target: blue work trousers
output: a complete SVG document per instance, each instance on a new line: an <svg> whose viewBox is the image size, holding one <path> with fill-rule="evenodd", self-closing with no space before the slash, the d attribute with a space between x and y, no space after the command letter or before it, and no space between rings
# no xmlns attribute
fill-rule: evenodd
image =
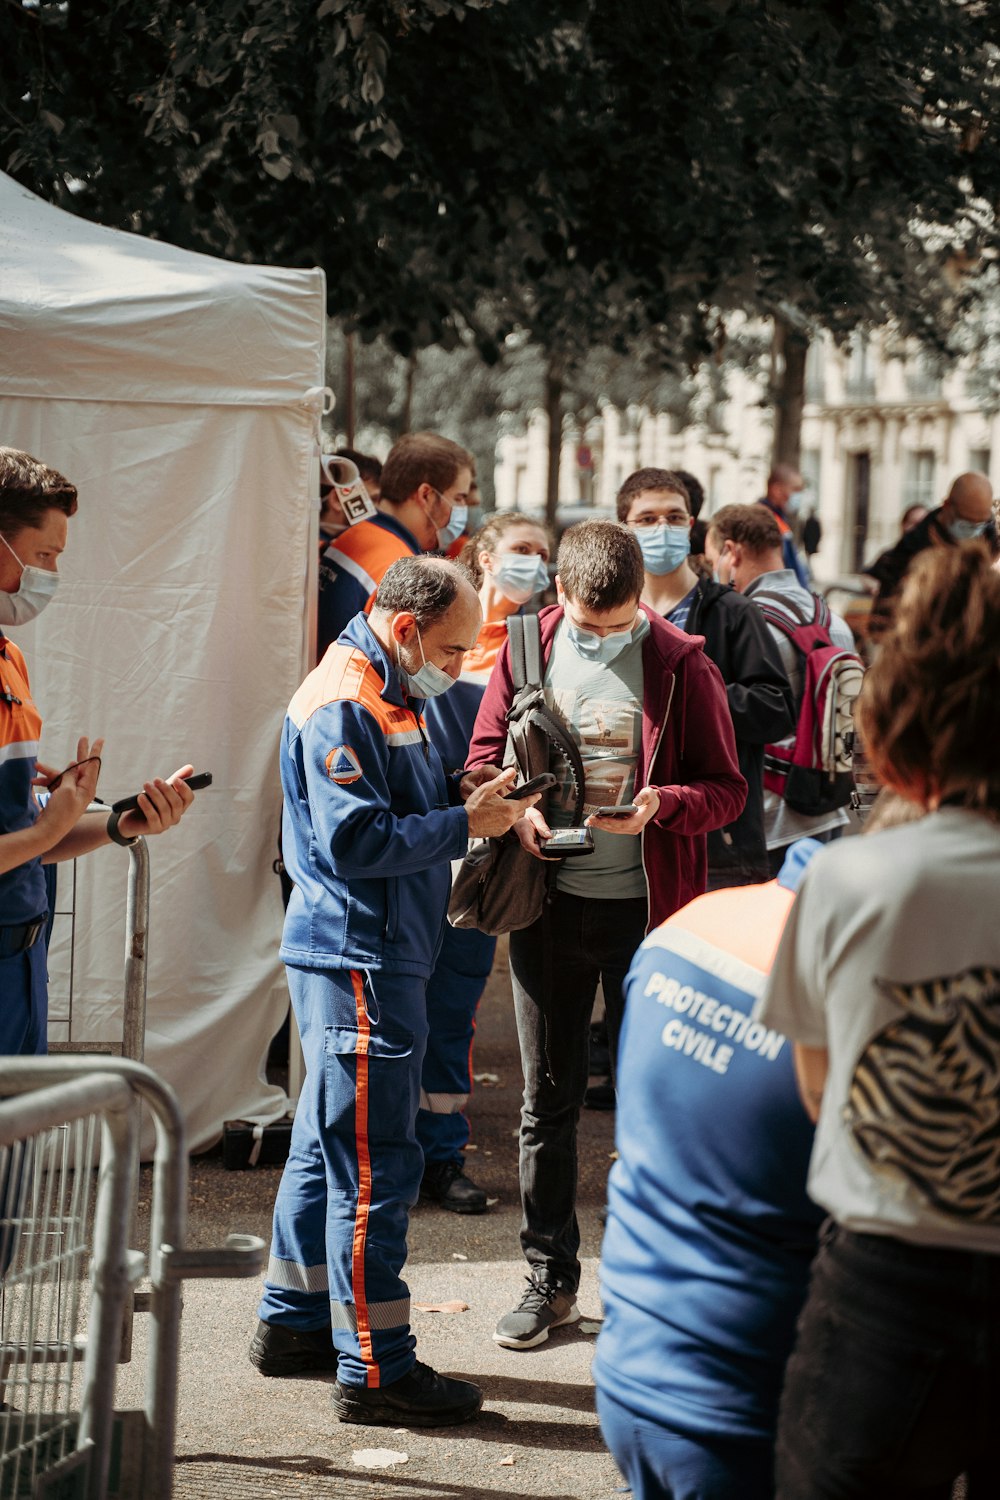
<svg viewBox="0 0 1000 1500"><path fill-rule="evenodd" d="M631 1488L632 1500L773 1500L773 1442L767 1439L686 1435L636 1413L599 1388L597 1395L597 1409L603 1438Z"/></svg>
<svg viewBox="0 0 1000 1500"><path fill-rule="evenodd" d="M47 950L44 941L36 941L30 949L14 956L0 960L0 1055L15 1056L45 1055L47 1051Z"/></svg>
<svg viewBox="0 0 1000 1500"><path fill-rule="evenodd" d="M461 1161L471 1133L464 1107L472 1090L472 1053L476 1012L492 968L497 940L474 929L457 929L446 923L440 955L426 989L428 1038L422 1073L420 1108L417 1118L417 1137L428 1162Z"/></svg>
<svg viewBox="0 0 1000 1500"><path fill-rule="evenodd" d="M304 1331L331 1325L341 1383L375 1388L397 1381L413 1367L415 1341L409 1329L409 1291L400 1274L406 1258L408 1211L418 1194L424 1160L414 1132L426 1038L425 979L369 972L307 970L288 966L288 982L307 1070L294 1121L290 1152L276 1199L270 1260L259 1315L266 1322Z"/></svg>

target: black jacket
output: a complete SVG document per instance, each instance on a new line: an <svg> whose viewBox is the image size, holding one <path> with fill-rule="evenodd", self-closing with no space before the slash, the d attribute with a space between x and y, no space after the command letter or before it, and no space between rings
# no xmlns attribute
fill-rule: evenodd
<svg viewBox="0 0 1000 1500"><path fill-rule="evenodd" d="M869 616L868 633L871 640L879 640L893 620L896 599L906 574L915 558L923 551L932 546L953 546L957 544L942 520L942 507L938 507L903 535L895 545L884 552L863 571L879 583L879 591ZM991 519L980 539L986 543L995 558L998 554L998 538L995 524Z"/></svg>
<svg viewBox="0 0 1000 1500"><path fill-rule="evenodd" d="M739 767L748 784L747 802L741 815L725 829L708 835L709 884L740 884L769 879L763 815L763 746L788 736L794 728L796 717L792 689L761 610L739 592L704 578L698 584L686 625L687 632L704 636L706 654L715 662L724 680L735 733Z"/></svg>

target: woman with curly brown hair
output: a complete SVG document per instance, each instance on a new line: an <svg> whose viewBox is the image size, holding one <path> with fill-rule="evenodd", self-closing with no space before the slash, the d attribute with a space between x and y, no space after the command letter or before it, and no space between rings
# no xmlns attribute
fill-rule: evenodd
<svg viewBox="0 0 1000 1500"><path fill-rule="evenodd" d="M1000 1384L1000 706L1000 579L981 543L922 555L907 580L894 625L868 675L859 705L859 724L875 771L888 787L928 810L921 821L832 846L814 859L791 914L759 1014L794 1040L802 1099L818 1121L809 1192L829 1213L782 1398L777 1451L777 1500L883 1496L947 1500L955 1477L966 1472L969 1498L997 1494L1000 1478L993 1425Z"/></svg>

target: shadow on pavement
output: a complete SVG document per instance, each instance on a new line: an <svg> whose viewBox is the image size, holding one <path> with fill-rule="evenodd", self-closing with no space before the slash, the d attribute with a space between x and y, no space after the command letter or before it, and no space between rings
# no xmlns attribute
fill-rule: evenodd
<svg viewBox="0 0 1000 1500"><path fill-rule="evenodd" d="M537 1492L516 1491L510 1488L485 1489L480 1482L473 1485L442 1483L409 1476L397 1466L388 1471L347 1469L312 1456L244 1457L206 1452L177 1458L175 1493L177 1500L185 1500L185 1496L246 1496L267 1495L268 1500L297 1500L304 1493L302 1486L307 1480L309 1500L326 1500L327 1495L349 1500L356 1496L368 1500L391 1480L393 1496L412 1496L416 1500L537 1500ZM247 1488L256 1473L267 1484L267 1491ZM551 1494L546 1500L579 1500L574 1494ZM316 1482L329 1481L332 1487L317 1489Z"/></svg>

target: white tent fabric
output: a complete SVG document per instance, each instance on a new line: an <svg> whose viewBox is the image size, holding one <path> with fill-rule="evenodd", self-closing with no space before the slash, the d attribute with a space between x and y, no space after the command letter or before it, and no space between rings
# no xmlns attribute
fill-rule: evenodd
<svg viewBox="0 0 1000 1500"><path fill-rule="evenodd" d="M303 674L305 603L316 550L317 434L324 376L325 288L323 272L235 265L94 225L56 209L0 174L0 444L22 448L65 473L80 489L57 597L35 624L12 633L27 655L35 699L44 717L42 760L61 767L73 759L78 734L107 736L99 793L109 802L188 761L215 776L178 829L149 841L152 881L146 1059L180 1094L193 1150L210 1144L230 1117L267 1122L286 1113L288 1097L264 1079L265 1048L288 1006L277 953L282 915L278 882L272 871L280 812L277 749L284 709ZM52 1041L63 1039L72 960L73 1041L120 1041L127 854L111 847L77 863L73 951L69 919L57 919L52 952ZM61 866L60 909L70 895L69 865Z"/></svg>

